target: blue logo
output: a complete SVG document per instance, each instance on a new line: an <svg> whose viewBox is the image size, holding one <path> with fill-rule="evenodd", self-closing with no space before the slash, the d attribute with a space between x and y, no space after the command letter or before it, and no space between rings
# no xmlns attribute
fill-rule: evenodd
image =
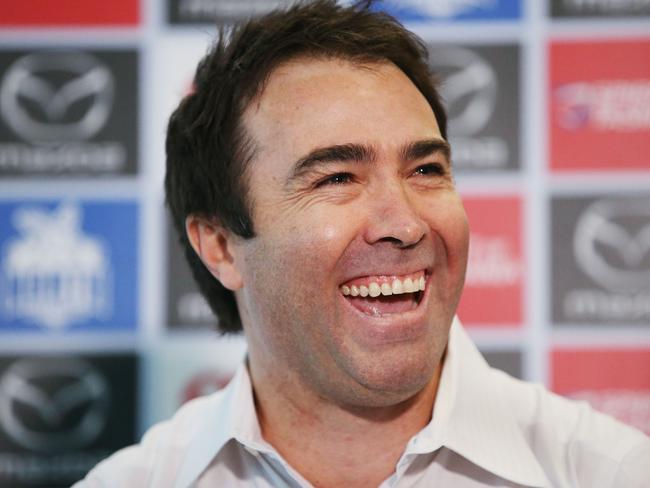
<svg viewBox="0 0 650 488"><path fill-rule="evenodd" d="M521 18L521 0L388 0L384 0L375 4L375 9L384 11L407 23L412 22L454 21L492 21L515 20Z"/></svg>
<svg viewBox="0 0 650 488"><path fill-rule="evenodd" d="M135 329L137 322L138 267L137 262L137 207L134 202L116 201L30 201L26 202L0 202L0 332L45 331L52 333L72 331L126 331Z"/></svg>

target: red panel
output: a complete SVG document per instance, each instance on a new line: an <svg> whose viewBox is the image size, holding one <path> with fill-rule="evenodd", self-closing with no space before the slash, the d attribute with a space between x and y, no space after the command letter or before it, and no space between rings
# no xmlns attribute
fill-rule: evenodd
<svg viewBox="0 0 650 488"><path fill-rule="evenodd" d="M129 26L138 24L140 18L139 9L139 0L7 0L0 10L0 25L14 27L41 26L45 27L64 26L108 26L125 25Z"/></svg>
<svg viewBox="0 0 650 488"><path fill-rule="evenodd" d="M650 390L650 349L627 349L623 350L605 349L573 350L560 349L552 352L552 387L554 391L564 394L579 390L606 389L645 389Z"/></svg>
<svg viewBox="0 0 650 488"><path fill-rule="evenodd" d="M232 378L232 375L225 376L224 374L217 371L205 370L194 375L183 388L179 399L181 404L198 397L209 394L222 389L229 383Z"/></svg>
<svg viewBox="0 0 650 488"><path fill-rule="evenodd" d="M640 40L579 42L571 41L550 43L550 92L548 96L549 107L550 165L553 170L650 170L650 39Z"/></svg>
<svg viewBox="0 0 650 488"><path fill-rule="evenodd" d="M517 327L522 324L523 278L523 258L521 238L521 203L519 197L481 197L463 198L469 220L471 232L470 255L466 284L460 304L458 315L466 326L484 326L494 324Z"/></svg>
<svg viewBox="0 0 650 488"><path fill-rule="evenodd" d="M650 435L650 349L601 349L579 350L560 349L552 352L552 390L575 399L588 401L594 408L636 427Z"/></svg>

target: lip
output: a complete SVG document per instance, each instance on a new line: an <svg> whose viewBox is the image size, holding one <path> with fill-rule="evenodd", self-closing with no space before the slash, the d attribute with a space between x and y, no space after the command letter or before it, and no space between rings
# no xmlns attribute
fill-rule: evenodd
<svg viewBox="0 0 650 488"><path fill-rule="evenodd" d="M338 285L339 289L343 285L352 281L372 276L399 277L414 274L423 271L427 281L432 272L432 268L424 266L421 267L413 268L414 267L390 270L383 269L381 270L355 274L344 278Z"/></svg>
<svg viewBox="0 0 650 488"><path fill-rule="evenodd" d="M367 315L356 308L338 291L339 299L343 301L345 309L354 317L353 334L362 342L371 345L379 345L412 341L421 337L426 332L426 322L430 293L432 274L428 269L424 269L426 286L417 307L406 312L377 316Z"/></svg>

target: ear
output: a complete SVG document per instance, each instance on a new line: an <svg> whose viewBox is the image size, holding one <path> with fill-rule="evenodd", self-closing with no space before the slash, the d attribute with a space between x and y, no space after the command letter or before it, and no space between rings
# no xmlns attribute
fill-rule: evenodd
<svg viewBox="0 0 650 488"><path fill-rule="evenodd" d="M188 238L194 250L208 270L220 281L223 286L233 291L240 289L243 284L241 273L235 263L234 254L234 242L236 238L231 232L215 222L195 215L191 215L186 218L185 225Z"/></svg>

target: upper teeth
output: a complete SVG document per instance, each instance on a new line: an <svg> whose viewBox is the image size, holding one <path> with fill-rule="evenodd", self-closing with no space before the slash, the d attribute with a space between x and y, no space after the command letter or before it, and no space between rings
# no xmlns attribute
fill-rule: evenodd
<svg viewBox="0 0 650 488"><path fill-rule="evenodd" d="M385 296L416 292L425 290L425 279L422 275L419 279L415 279L407 278L403 280L395 278L391 283L385 282L381 284L375 282L371 282L366 285L353 285L349 286L345 285L341 286L341 293L346 296L376 297L380 295Z"/></svg>

